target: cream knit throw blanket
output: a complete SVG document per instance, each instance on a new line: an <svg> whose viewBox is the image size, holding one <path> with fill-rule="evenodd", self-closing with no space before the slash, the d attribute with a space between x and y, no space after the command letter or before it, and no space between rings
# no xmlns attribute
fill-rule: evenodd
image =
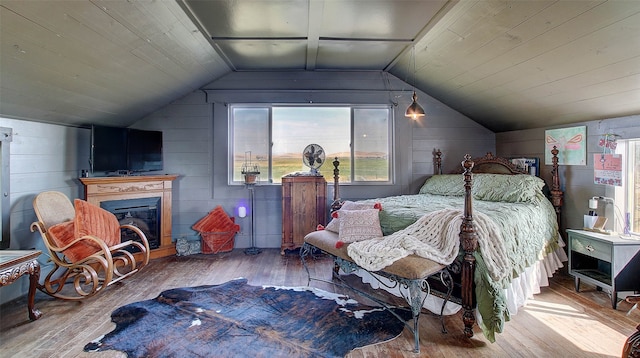
<svg viewBox="0 0 640 358"><path fill-rule="evenodd" d="M378 271L400 259L413 254L429 259L444 265L450 265L458 254L460 245L459 234L463 216L461 210L445 209L426 214L405 229L381 238L377 238L351 243L347 248L349 256L361 267L369 271ZM485 261L490 275L494 280L499 281L509 273L510 267L500 229L490 218L480 212L474 212L474 219L480 250Z"/></svg>

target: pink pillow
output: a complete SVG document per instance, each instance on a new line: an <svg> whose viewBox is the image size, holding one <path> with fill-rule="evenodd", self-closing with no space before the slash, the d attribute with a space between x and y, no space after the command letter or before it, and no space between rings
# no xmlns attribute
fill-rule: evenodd
<svg viewBox="0 0 640 358"><path fill-rule="evenodd" d="M375 209L382 210L382 207L380 203L373 203L375 204L349 201L345 201L342 205L340 209L331 213L332 220L328 223L324 229L337 233L339 233L340 229L339 212L342 210L358 210Z"/></svg>
<svg viewBox="0 0 640 358"><path fill-rule="evenodd" d="M326 225L327 226L323 229L328 230L337 233L339 232L339 221L338 217L339 215L339 211L335 211L331 213L332 220Z"/></svg>
<svg viewBox="0 0 640 358"><path fill-rule="evenodd" d="M379 220L379 209L353 210L341 210L339 211L340 223L339 240L344 243L350 243L375 238L379 238L383 236Z"/></svg>
<svg viewBox="0 0 640 358"><path fill-rule="evenodd" d="M75 235L77 238L88 235L91 235L103 240L108 247L121 243L120 225L115 215L108 211L86 201L79 199L74 199L75 215L74 221L75 227Z"/></svg>

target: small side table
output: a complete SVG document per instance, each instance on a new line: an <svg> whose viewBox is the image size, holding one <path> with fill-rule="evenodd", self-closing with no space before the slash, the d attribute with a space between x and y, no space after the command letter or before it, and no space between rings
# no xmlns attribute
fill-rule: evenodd
<svg viewBox="0 0 640 358"><path fill-rule="evenodd" d="M36 287L38 283L40 274L40 266L37 257L41 254L41 250L0 250L0 287L9 285L25 274L29 274L29 278L30 282L28 294L28 306L29 320L34 321L41 317L42 313L34 307L35 293Z"/></svg>
<svg viewBox="0 0 640 358"><path fill-rule="evenodd" d="M568 238L569 274L575 277L575 291L579 292L580 282L583 280L605 290L611 294L611 304L613 309L617 309L617 293L621 291L640 291L640 282L638 278L640 271L640 241L621 238L617 235L608 235L582 230L572 230L567 230Z"/></svg>

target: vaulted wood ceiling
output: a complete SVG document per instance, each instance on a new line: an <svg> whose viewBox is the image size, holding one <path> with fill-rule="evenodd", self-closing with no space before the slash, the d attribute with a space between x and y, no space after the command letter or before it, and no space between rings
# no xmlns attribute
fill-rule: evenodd
<svg viewBox="0 0 640 358"><path fill-rule="evenodd" d="M232 71L285 71L368 70L389 72L496 132L557 125L640 113L640 1L569 0L555 1L339 0L122 0L18 1L0 0L0 116L78 125L93 123L124 126Z"/></svg>

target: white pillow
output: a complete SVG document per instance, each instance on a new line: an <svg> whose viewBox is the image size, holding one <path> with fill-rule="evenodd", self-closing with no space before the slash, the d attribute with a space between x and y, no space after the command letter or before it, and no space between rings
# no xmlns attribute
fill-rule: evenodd
<svg viewBox="0 0 640 358"><path fill-rule="evenodd" d="M375 238L379 238L383 236L379 219L379 209L351 210L341 210L338 212L339 222L339 240L345 243L350 243Z"/></svg>
<svg viewBox="0 0 640 358"><path fill-rule="evenodd" d="M342 205L339 211L336 211L331 214L332 218L330 222L326 225L325 229L339 234L339 229L340 225L338 216L339 216L338 212L341 210L355 210L376 209L381 210L381 207L379 203L374 204L361 202L345 201Z"/></svg>
<svg viewBox="0 0 640 358"><path fill-rule="evenodd" d="M330 222L325 226L325 230L331 231L337 233L339 233L339 225L338 212L340 211L335 211L331 213L332 218Z"/></svg>

